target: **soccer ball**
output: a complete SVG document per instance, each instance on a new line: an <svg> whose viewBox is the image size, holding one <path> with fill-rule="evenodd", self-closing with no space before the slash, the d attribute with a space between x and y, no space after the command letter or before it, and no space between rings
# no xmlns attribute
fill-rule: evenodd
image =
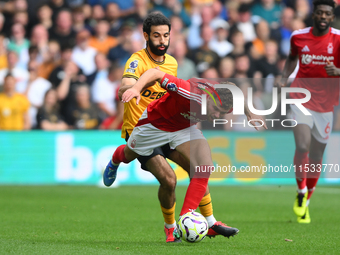
<svg viewBox="0 0 340 255"><path fill-rule="evenodd" d="M199 242L203 240L205 238L208 231L208 225L207 221L204 216L199 213L195 212L189 212L180 217L180 218L177 225L179 233L182 239L188 242Z"/></svg>

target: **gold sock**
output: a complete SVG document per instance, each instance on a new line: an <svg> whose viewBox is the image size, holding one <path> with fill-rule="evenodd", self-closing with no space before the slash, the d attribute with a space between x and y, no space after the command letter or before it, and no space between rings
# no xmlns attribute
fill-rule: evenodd
<svg viewBox="0 0 340 255"><path fill-rule="evenodd" d="M176 222L175 219L175 209L176 203L174 203L174 206L172 208L168 209L167 209L161 206L162 214L163 212L164 222L168 224L172 224Z"/></svg>
<svg viewBox="0 0 340 255"><path fill-rule="evenodd" d="M209 194L203 197L199 205L199 207L201 214L205 217L207 217L213 215L213 210L211 198L210 193Z"/></svg>

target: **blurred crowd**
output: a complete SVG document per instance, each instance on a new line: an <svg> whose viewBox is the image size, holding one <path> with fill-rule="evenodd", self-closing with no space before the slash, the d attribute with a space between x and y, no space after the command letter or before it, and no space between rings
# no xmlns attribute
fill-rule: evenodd
<svg viewBox="0 0 340 255"><path fill-rule="evenodd" d="M311 0L165 0L9 0L0 2L0 130L27 130L32 129L55 130L78 129L120 129L122 122L123 106L117 98L117 94L125 64L131 54L145 47L145 42L142 31L142 22L149 12L160 11L170 19L172 25L170 46L167 53L173 55L178 62L178 77L185 79L195 77L228 79L235 82L246 94L248 87L253 87L253 102L256 109L269 109L271 105L272 88L279 77L289 50L289 39L293 31L312 25L312 4ZM335 125L335 129L340 129L340 113L336 112ZM334 28L340 28L340 18L333 23ZM340 17L340 7L335 10L336 17ZM211 124L204 124L201 128L209 128Z"/></svg>

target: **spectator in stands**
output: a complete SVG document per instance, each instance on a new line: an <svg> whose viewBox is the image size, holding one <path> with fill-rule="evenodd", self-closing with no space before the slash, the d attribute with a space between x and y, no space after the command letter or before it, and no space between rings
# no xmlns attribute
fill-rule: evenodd
<svg viewBox="0 0 340 255"><path fill-rule="evenodd" d="M215 27L214 28L215 32L215 36L209 43L209 48L214 51L218 54L220 58L222 58L229 54L233 50L234 46L229 42L227 40L229 33L229 25L226 21L222 20L217 21L219 22L214 22Z"/></svg>
<svg viewBox="0 0 340 255"><path fill-rule="evenodd" d="M177 77L182 79L187 80L193 77L198 77L198 73L197 73L195 65L193 61L187 58L186 59L187 50L187 46L185 41L184 38L181 39L173 42L174 48L174 56L177 61L178 65L177 73Z"/></svg>
<svg viewBox="0 0 340 255"><path fill-rule="evenodd" d="M0 84L3 84L5 76L10 73L16 80L17 86L22 86L21 83L26 83L29 78L29 74L27 70L17 65L18 61L18 57L17 53L13 51L9 51L7 54L7 59L8 67L0 70Z"/></svg>
<svg viewBox="0 0 340 255"><path fill-rule="evenodd" d="M94 80L100 77L106 77L108 72L108 70L110 63L105 54L98 52L96 56L95 55L96 72L92 76L87 78L87 82L90 86L90 88L93 84Z"/></svg>
<svg viewBox="0 0 340 255"><path fill-rule="evenodd" d="M1 12L0 14L0 31L2 31L5 23L5 17Z"/></svg>
<svg viewBox="0 0 340 255"><path fill-rule="evenodd" d="M55 41L51 41L49 42L48 43L48 47L47 51L44 55L43 57L43 61L39 66L38 70L39 76L43 78L48 79L51 73L60 63L59 64L60 58L60 48L59 44Z"/></svg>
<svg viewBox="0 0 340 255"><path fill-rule="evenodd" d="M95 35L91 37L89 41L89 45L97 50L97 51L107 55L110 49L118 45L118 40L114 37L113 36L109 36L108 34L110 27L108 21L104 20L99 20L95 27Z"/></svg>
<svg viewBox="0 0 340 255"><path fill-rule="evenodd" d="M232 43L234 47L232 51L228 56L234 58L237 56L244 54L248 53L247 52L246 46L243 34L242 32L238 30L234 30L234 31L231 35L231 43Z"/></svg>
<svg viewBox="0 0 340 255"><path fill-rule="evenodd" d="M85 29L78 32L76 38L76 45L73 50L72 55L72 59L82 70L85 75L88 76L92 75L95 71L96 69L94 60L96 53L97 55L97 50L89 45L90 33L88 30Z"/></svg>
<svg viewBox="0 0 340 255"><path fill-rule="evenodd" d="M3 84L4 89L3 93L0 93L0 130L29 130L30 126L28 112L30 104L27 98L23 95L16 92L16 82L15 77L9 74L4 78L4 86Z"/></svg>
<svg viewBox="0 0 340 255"><path fill-rule="evenodd" d="M23 25L18 23L16 23L12 26L11 31L11 38L7 47L9 51L14 51L18 54L19 58L17 64L19 66L26 69L29 58L28 55L28 49L30 45L30 41L25 38L25 29Z"/></svg>
<svg viewBox="0 0 340 255"><path fill-rule="evenodd" d="M270 27L274 29L279 27L280 18L282 9L280 5L275 2L275 0L262 0L258 3L254 4L251 10L253 16L257 16L267 21L270 26Z"/></svg>
<svg viewBox="0 0 340 255"><path fill-rule="evenodd" d="M117 3L108 3L106 7L106 17L108 20L110 24L110 29L108 34L111 36L116 37L120 34L120 30L122 23L120 19L120 9Z"/></svg>
<svg viewBox="0 0 340 255"><path fill-rule="evenodd" d="M55 87L57 91L58 95L58 99L60 100L61 109L61 113L67 124L70 124L70 113L75 104L75 93L78 85L86 82L86 78L76 64L72 61L68 61L65 66L63 72L63 77L60 83Z"/></svg>
<svg viewBox="0 0 340 255"><path fill-rule="evenodd" d="M254 76L254 69L251 63L250 59L248 55L244 53L239 55L235 58L235 72L234 77L236 78L240 78L244 79L251 78Z"/></svg>
<svg viewBox="0 0 340 255"><path fill-rule="evenodd" d="M7 50L5 44L5 40L6 40L4 35L2 34L0 34L0 70L3 69L7 68L8 67L7 56ZM1 14L0 16L1 18ZM0 85L1 87L1 83Z"/></svg>
<svg viewBox="0 0 340 255"><path fill-rule="evenodd" d="M275 79L276 79L280 78L278 77L280 73L278 67L277 68L277 63L279 59L278 49L278 45L274 40L270 40L265 43L265 52L264 57L257 61L256 62L254 66L256 67L255 70L261 74L261 78L265 78L263 86L264 86L263 91L267 92L268 93L272 93L272 89L275 83Z"/></svg>
<svg viewBox="0 0 340 255"><path fill-rule="evenodd" d="M52 17L53 22L55 22L57 18L59 12L61 12L63 10L68 9L68 7L69 7L65 1L66 0L50 0L49 3L49 5L53 12Z"/></svg>
<svg viewBox="0 0 340 255"><path fill-rule="evenodd" d="M29 16L27 11L16 11L13 16L12 23L15 24L17 23L23 25L27 34L30 34L29 20Z"/></svg>
<svg viewBox="0 0 340 255"><path fill-rule="evenodd" d="M134 0L134 11L130 16L126 17L126 20L133 20L136 24L143 23L144 20L149 12L150 2L149 0Z"/></svg>
<svg viewBox="0 0 340 255"><path fill-rule="evenodd" d="M310 5L308 0L296 0L295 3L296 17L306 22L308 17L309 17L310 11ZM309 26L313 25L312 20L311 18L307 23L308 23L308 27Z"/></svg>
<svg viewBox="0 0 340 255"><path fill-rule="evenodd" d="M188 31L188 37L187 35L188 45L189 49L196 49L202 45L203 44L203 40L201 37L201 28L206 25L210 25L214 18L213 13L212 7L207 5L205 5L201 7L203 8L195 8L194 12L191 16L191 24Z"/></svg>
<svg viewBox="0 0 340 255"><path fill-rule="evenodd" d="M72 25L72 19L71 12L66 9L62 9L57 15L56 19L55 26L50 29L49 32L50 40L56 40L61 46L66 43L66 44L75 45L75 40L76 34L74 30L73 32Z"/></svg>
<svg viewBox="0 0 340 255"><path fill-rule="evenodd" d="M263 56L265 52L265 44L270 38L270 29L268 23L264 20L262 20L258 22L256 26L256 33L257 37L256 38L252 43L253 43L254 50L256 50L258 55L261 56Z"/></svg>
<svg viewBox="0 0 340 255"><path fill-rule="evenodd" d="M235 70L235 61L230 57L226 57L222 59L221 59L219 67L219 73L221 78L232 78L234 74Z"/></svg>
<svg viewBox="0 0 340 255"><path fill-rule="evenodd" d="M48 32L46 28L41 24L38 24L33 27L30 40L31 44L32 45L37 47L39 52L37 59L38 62L41 63L47 58L48 50Z"/></svg>
<svg viewBox="0 0 340 255"><path fill-rule="evenodd" d="M56 90L52 89L50 89L45 93L43 105L38 111L37 118L37 125L38 129L46 130L51 131L58 131L67 130L68 128L67 124L64 121L59 111L59 108L57 94Z"/></svg>
<svg viewBox="0 0 340 255"><path fill-rule="evenodd" d="M49 5L47 4L43 4L38 8L37 13L38 22L42 25L48 30L48 29L52 28L53 24L52 16L53 12L53 11Z"/></svg>
<svg viewBox="0 0 340 255"><path fill-rule="evenodd" d="M93 101L97 104L97 106L103 114L102 120L108 117L117 117L117 103L119 102L117 93L120 85L119 82L121 78L119 74L120 71L117 64L112 64L110 67L108 72L106 76L98 76L95 80L92 87L91 93L93 97ZM121 123L117 123L117 127Z"/></svg>
<svg viewBox="0 0 340 255"><path fill-rule="evenodd" d="M158 11L162 13L168 18L169 18L174 15L178 15L182 20L184 24L186 27L190 26L191 23L189 15L188 15L183 7L183 6L179 0L165 0L160 3L161 4L155 3L154 7L152 11Z"/></svg>
<svg viewBox="0 0 340 255"><path fill-rule="evenodd" d="M85 17L84 13L83 8L84 7L80 6L73 9L72 10L73 25L72 26L73 31L77 32L76 33L81 31L85 29L92 31L92 28L85 23Z"/></svg>
<svg viewBox="0 0 340 255"><path fill-rule="evenodd" d="M51 83L47 80L43 78L38 76L38 68L39 64L35 60L31 60L28 64L28 70L30 74L30 76L28 82L27 82L25 87L21 88L17 87L17 91L24 94L28 99L30 103L31 106L29 110L29 113L31 128L35 128L37 124L36 120L37 116L38 109L42 106L45 94L51 87Z"/></svg>
<svg viewBox="0 0 340 255"><path fill-rule="evenodd" d="M90 98L90 92L89 88L87 84L82 84L77 87L76 92L76 103L75 107L71 110L71 120L70 124L72 128L77 129L94 129L98 128L99 124L99 120L98 111L97 107L91 103Z"/></svg>
<svg viewBox="0 0 340 255"><path fill-rule="evenodd" d="M218 68L219 63L219 59L220 59L216 52L211 50L209 47L209 43L213 37L214 33L213 29L208 25L203 25L201 28L201 36L203 40L203 45L199 48L195 50L193 50L189 53L188 57L195 63L197 72L200 74L210 67L213 67Z"/></svg>
<svg viewBox="0 0 340 255"><path fill-rule="evenodd" d="M238 9L240 5L239 2L233 1L228 1L226 4L227 20L231 28L232 27L239 21L239 16Z"/></svg>
<svg viewBox="0 0 340 255"><path fill-rule="evenodd" d="M95 27L98 21L99 21L105 18L105 12L102 6L103 5L97 4L93 6L92 5L91 11L92 9L91 15L88 21L88 23L91 27Z"/></svg>
<svg viewBox="0 0 340 255"><path fill-rule="evenodd" d="M256 37L255 28L253 23L251 19L250 5L248 4L241 4L238 9L239 14L239 18L238 22L231 28L232 33L235 29L237 29L243 33L244 38L245 42L252 42Z"/></svg>
<svg viewBox="0 0 340 255"><path fill-rule="evenodd" d="M121 29L120 44L119 44L115 47L110 49L108 55L108 59L113 62L117 62L120 66L124 66L126 62L130 57L134 51L133 50L133 37L132 37L135 24L128 21L123 24Z"/></svg>
<svg viewBox="0 0 340 255"><path fill-rule="evenodd" d="M292 28L292 22L294 18L295 13L293 9L291 8L285 8L282 13L281 20L281 25L279 31L279 36L275 39L280 42L280 52L287 56L288 56L290 48L290 38L293 31Z"/></svg>
<svg viewBox="0 0 340 255"><path fill-rule="evenodd" d="M186 38L185 36L185 32L183 27L183 23L180 17L175 15L170 18L171 28L170 34L171 42L176 42L177 40L181 40ZM167 52L168 54L173 55L175 54L175 45L172 43L170 43Z"/></svg>

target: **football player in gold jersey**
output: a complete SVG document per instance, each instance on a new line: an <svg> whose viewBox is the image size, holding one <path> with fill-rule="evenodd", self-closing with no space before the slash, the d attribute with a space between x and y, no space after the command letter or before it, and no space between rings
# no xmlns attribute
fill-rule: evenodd
<svg viewBox="0 0 340 255"><path fill-rule="evenodd" d="M171 27L170 22L163 14L156 12L148 15L143 24L144 37L147 43L146 48L133 54L127 62L124 71L121 87L119 91L120 96L128 89L134 85L143 73L149 69L157 67L162 71L172 75L177 76L177 61L171 56L166 54L170 41L170 31ZM190 171L190 162L187 162L178 152L171 150L169 144L155 150L150 156L142 156L138 158L141 164L142 169L149 171L156 177L160 184L158 195L165 223L164 229L166 236L166 242L180 242L175 219L175 198L176 176L173 170L165 158L168 158L175 162L188 172ZM149 87L141 93L141 99L138 105L132 100L124 105L124 123L122 127L122 136L127 141L133 129L149 103L163 96L166 92L157 82L153 86ZM199 207L202 214L207 219L209 226L208 236L213 237L217 235L222 235L228 237L234 235L234 229L227 226L223 223L217 222L213 215L213 210L208 187L205 195L200 203ZM110 187L116 178L117 168L110 161L105 170L103 177L104 184Z"/></svg>

